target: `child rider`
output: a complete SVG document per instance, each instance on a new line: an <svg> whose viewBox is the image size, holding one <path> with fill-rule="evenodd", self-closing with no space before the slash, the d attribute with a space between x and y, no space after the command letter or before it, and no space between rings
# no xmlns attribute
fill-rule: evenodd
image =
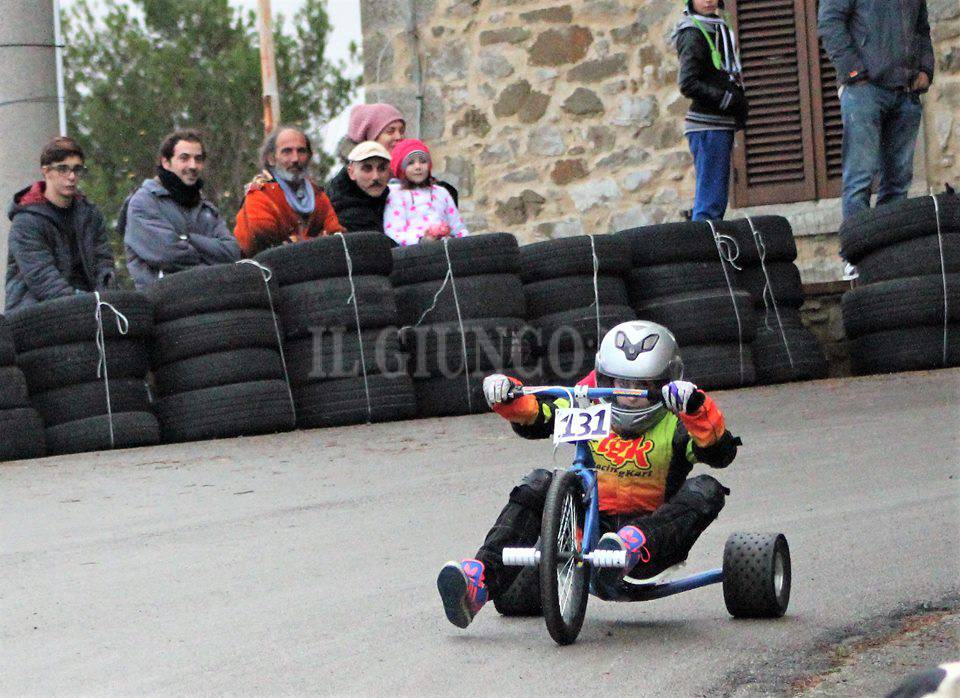
<svg viewBox="0 0 960 698"><path fill-rule="evenodd" d="M597 548L627 551L628 569L598 569L594 587L601 597L614 598L624 575L646 580L685 559L694 542L719 513L729 490L708 474L686 479L694 463L701 462L720 469L733 461L740 441L726 429L723 415L711 398L692 383L682 380L682 362L675 339L667 328L652 322L632 321L619 324L604 336L596 356L595 370L580 382L591 387L615 387L650 390L656 399L624 397L611 400L611 435L589 443L598 478L601 539ZM507 592L523 568L503 566L503 547L532 547L539 537L544 501L553 472L536 468L511 491L508 502L474 558L445 564L436 580L447 618L457 627L466 628L486 601ZM484 379L484 394L493 410L511 422L515 433L525 438L546 438L552 434L555 411L569 406L569 400L527 395L510 400L508 393L520 381L497 373Z"/></svg>

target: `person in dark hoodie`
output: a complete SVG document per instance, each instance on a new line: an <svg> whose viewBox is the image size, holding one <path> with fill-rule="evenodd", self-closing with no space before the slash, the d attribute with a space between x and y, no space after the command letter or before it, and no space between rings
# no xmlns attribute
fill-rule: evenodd
<svg viewBox="0 0 960 698"><path fill-rule="evenodd" d="M217 208L202 196L203 181L200 177L206 162L206 154L200 134L192 130L184 129L169 134L161 145L157 177L145 180L142 185L125 203L121 216L128 269L137 289L142 290L151 286L164 275L198 266L234 262L240 259L241 251L237 240L227 227Z"/></svg>
<svg viewBox="0 0 960 698"><path fill-rule="evenodd" d="M684 130L693 156L696 176L696 185L692 220L721 220L728 204L728 186L734 133L745 126L748 108L741 77L740 58L734 33L724 17L716 13L723 8L723 0L685 0L685 10L672 35L679 55L679 87L682 95L690 99L691 104L685 118Z"/></svg>
<svg viewBox="0 0 960 698"><path fill-rule="evenodd" d="M327 185L327 192L340 224L349 231L384 231L384 212L389 191L388 184L390 173L390 154L383 145L374 141L367 141L359 144L352 149L347 157L348 163Z"/></svg>
<svg viewBox="0 0 960 698"><path fill-rule="evenodd" d="M103 219L98 209L78 191L79 180L85 172L83 151L73 139L58 136L43 148L40 159L42 179L15 194L7 215L12 222L8 242L8 258L5 285L5 310L9 312L50 299L104 289L112 285L115 274L114 261Z"/></svg>

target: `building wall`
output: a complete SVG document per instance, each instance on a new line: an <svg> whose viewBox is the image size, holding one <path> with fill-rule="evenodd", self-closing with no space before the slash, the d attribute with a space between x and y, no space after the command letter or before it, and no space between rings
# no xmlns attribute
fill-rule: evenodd
<svg viewBox="0 0 960 698"><path fill-rule="evenodd" d="M688 102L677 91L677 58L669 36L680 10L680 2L659 0L590 0L566 3L544 0L398 0L389 3L361 0L367 101L390 101L407 114L409 133L421 136L433 150L436 172L460 188L462 209L473 231L510 231L526 242L585 233L604 233L629 227L679 219L681 209L691 208L694 180L692 162L681 128ZM955 0L928 0L937 58L937 77L928 96L922 141L917 150L916 193L949 181L960 184L960 6ZM835 230L839 222L839 201L825 201L751 209L749 213L782 212L790 218L800 239L801 267L805 280L826 281L839 275Z"/></svg>

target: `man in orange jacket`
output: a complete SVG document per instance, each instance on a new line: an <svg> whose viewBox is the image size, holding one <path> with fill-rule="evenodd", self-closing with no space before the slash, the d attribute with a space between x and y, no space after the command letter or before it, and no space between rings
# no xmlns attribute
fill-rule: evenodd
<svg viewBox="0 0 960 698"><path fill-rule="evenodd" d="M344 231L325 192L310 179L306 171L312 155L311 139L300 128L281 125L266 138L261 150L261 160L264 170L247 185L243 204L238 214L234 233L245 256L252 256L265 249L283 244L302 241L316 237Z"/></svg>

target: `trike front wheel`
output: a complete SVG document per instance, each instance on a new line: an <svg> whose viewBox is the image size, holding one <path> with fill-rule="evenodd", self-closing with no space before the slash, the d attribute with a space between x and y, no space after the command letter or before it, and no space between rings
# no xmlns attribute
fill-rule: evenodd
<svg viewBox="0 0 960 698"><path fill-rule="evenodd" d="M585 509L581 479L575 472L556 472L546 497L541 528L542 549L539 568L541 601L544 618L551 637L560 645L572 644L579 634L585 614L589 591L589 566L581 560Z"/></svg>

